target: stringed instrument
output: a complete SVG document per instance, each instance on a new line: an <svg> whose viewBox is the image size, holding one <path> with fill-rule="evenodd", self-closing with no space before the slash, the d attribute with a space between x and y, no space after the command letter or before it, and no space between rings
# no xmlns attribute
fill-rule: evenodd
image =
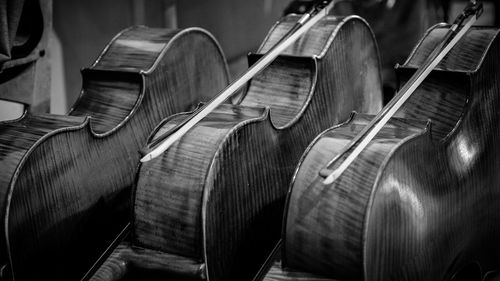
<svg viewBox="0 0 500 281"><path fill-rule="evenodd" d="M0 259L2 278L18 280L79 280L128 222L131 192L140 155L139 148L145 144L148 135L162 119L175 113L191 110L200 102L208 100L229 83L226 61L218 44L208 32L196 28L181 30L152 29L144 27L132 27L121 32L112 40L92 66L82 71L83 83L81 95L67 115L25 113L20 119L0 123L0 178L1 212Z"/></svg>
<svg viewBox="0 0 500 281"><path fill-rule="evenodd" d="M271 257L256 280L386 280L438 281L481 280L492 271L500 269L500 204L500 150L497 144L500 137L500 82L499 30L485 27L470 27L481 12L481 5L472 1L453 26L436 25L427 32L406 61L398 70L400 81L408 81L390 104L376 117L358 114L345 123L327 130L314 140L305 153L292 181L283 228L281 263ZM276 255L280 253L279 245L275 250ZM390 116L395 110L397 117Z"/></svg>
<svg viewBox="0 0 500 281"><path fill-rule="evenodd" d="M249 280L256 272L279 237L280 223L286 191L294 169L306 145L322 130L346 119L352 110L375 112L381 107L381 85L376 44L372 32L364 20L356 16L343 17L325 16L319 14L311 17L317 20L303 36L288 47L264 70L252 78L238 103L213 106L210 102L191 114L178 114L163 121L150 137L149 147L138 175L130 238L116 247L89 280L123 280L152 278L150 280ZM271 30L255 56L250 54L249 63L256 62L243 77L255 70L254 66L263 61L286 41L290 30L302 30L295 26L308 16L289 15L277 23ZM199 119L195 125L184 131L186 125L200 116L196 115L209 107L215 108ZM164 152L154 153L164 142L172 145ZM173 141L168 138L179 132L183 134ZM235 81L227 89L238 89ZM219 95L211 101L225 100Z"/></svg>

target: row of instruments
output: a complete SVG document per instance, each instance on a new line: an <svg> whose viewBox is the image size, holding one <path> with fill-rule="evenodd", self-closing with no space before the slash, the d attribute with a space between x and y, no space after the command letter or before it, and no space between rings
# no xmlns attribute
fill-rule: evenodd
<svg viewBox="0 0 500 281"><path fill-rule="evenodd" d="M428 281L493 280L500 267L500 41L497 29L472 26L482 10L481 4L472 0L452 25L442 24L431 27L397 71L401 87L391 102L382 108L382 87L377 46L368 22L357 16L337 17L330 14L335 1L317 1L304 15L288 15L274 25L256 53L249 55L250 69L231 83L222 49L209 33L199 28L174 30L134 27L124 30L113 39L90 68L82 70L83 84L80 97L67 115L26 113L17 120L0 122L0 223L0 275L2 280L95 280L265 280Z"/></svg>

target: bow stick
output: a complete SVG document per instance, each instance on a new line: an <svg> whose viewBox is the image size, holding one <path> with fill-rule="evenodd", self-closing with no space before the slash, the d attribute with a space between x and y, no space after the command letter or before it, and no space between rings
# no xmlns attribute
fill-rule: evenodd
<svg viewBox="0 0 500 281"><path fill-rule="evenodd" d="M465 34L467 31L482 13L482 4L471 0L460 15L456 19L440 43L429 56L423 64L396 95L368 125L333 159L319 173L324 179L323 183L327 185L332 183L343 174L343 173L354 161L389 120L395 114L414 92L423 81ZM355 146L357 145L341 164L334 170L329 168L351 149Z"/></svg>
<svg viewBox="0 0 500 281"><path fill-rule="evenodd" d="M181 123L162 135L158 137L150 143L144 153L146 155L139 161L144 162L149 161L159 156L184 135L199 122L217 107L230 97L256 75L276 59L275 58L298 39L302 35L306 32L315 24L328 14L334 5L334 1L319 1L306 13L302 16L289 32L286 33L283 38L251 67L244 73L210 101L192 114L185 120Z"/></svg>

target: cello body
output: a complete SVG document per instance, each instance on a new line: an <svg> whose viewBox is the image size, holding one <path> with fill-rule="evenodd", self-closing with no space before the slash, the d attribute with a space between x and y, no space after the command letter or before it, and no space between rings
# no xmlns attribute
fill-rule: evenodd
<svg viewBox="0 0 500 281"><path fill-rule="evenodd" d="M27 113L19 119L0 123L0 210L2 227L0 247L0 261L2 265L2 277L17 280L79 280L127 223L131 199L131 191L140 155L137 151L145 144L148 135L162 119L172 114L192 109L201 101L208 100L228 83L228 74L225 59L217 42L206 32L200 29L173 30L133 27L123 31L114 38L91 67L82 71L83 83L81 94L68 115L34 114ZM205 72L213 73L209 78Z"/></svg>
<svg viewBox="0 0 500 281"><path fill-rule="evenodd" d="M482 27L472 27L416 91L395 117L388 123L348 169L332 185L325 185L319 172L373 118L367 115L354 115L349 122L325 131L308 147L294 176L288 200L282 237L282 265L275 263L263 280L294 280L313 274L320 280L390 280L435 281L482 280L487 275L500 267L500 178L500 150L498 144L500 136L500 75L498 71L500 64L498 30ZM426 33L403 66L398 68L400 80L405 81L433 50L448 29L442 26L435 26Z"/></svg>
<svg viewBox="0 0 500 281"><path fill-rule="evenodd" d="M374 112L381 108L381 85L377 49L372 32L364 20L354 16L342 18L328 16L323 19L251 81L237 104L219 106L161 156L141 165L137 180L130 245L122 244L103 265L91 280L126 280L125 276L141 276L154 270L176 280L250 280L279 237L285 194L295 166L308 143L323 129L348 118L351 110ZM298 15L286 16L272 28L259 50L263 54L278 41L297 20ZM153 134L151 141L184 120L188 114L179 114L164 120ZM160 265L158 257L165 261ZM250 55L251 64L255 55Z"/></svg>

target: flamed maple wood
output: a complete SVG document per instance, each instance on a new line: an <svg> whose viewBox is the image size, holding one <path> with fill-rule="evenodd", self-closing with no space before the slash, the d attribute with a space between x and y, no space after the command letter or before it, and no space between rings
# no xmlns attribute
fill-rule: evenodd
<svg viewBox="0 0 500 281"><path fill-rule="evenodd" d="M27 113L18 120L0 123L0 209L2 229L0 239L0 262L8 269L2 271L4 275L11 270L14 280L79 280L127 223L131 199L131 189L140 155L138 151L146 142L148 135L162 119L174 113L191 110L201 101L207 100L225 86L228 82L227 66L220 48L211 35L201 29L171 30L134 27L124 31L115 37L92 66L82 71L83 83L81 95L68 115L36 115Z"/></svg>
<svg viewBox="0 0 500 281"><path fill-rule="evenodd" d="M377 50L372 32L364 20L354 16L343 18L328 16L316 25L267 68L253 79L237 104L220 106L162 155L141 165L135 197L132 237L133 247L177 257L182 261L191 260L191 264L199 264L203 272L181 271L183 267L174 262L164 266L160 272L176 280L189 278L215 280L249 280L254 275L279 236L285 194L295 166L307 144L323 129L347 119L351 111L374 112L381 108L381 85ZM138 276L150 270L141 266L148 257L119 254L120 247L99 269L92 280L127 280L127 276ZM298 16L288 16L274 26L259 50L263 54L296 23ZM164 120L154 133L152 140L185 119L187 114L179 114ZM115 264L128 264L128 274L108 274ZM250 61L256 60L252 55Z"/></svg>
<svg viewBox="0 0 500 281"><path fill-rule="evenodd" d="M326 130L307 149L294 176L288 201L282 237L283 245L281 268L277 259L271 259L266 267L272 269L266 274L261 274L263 280L309 280L301 277L313 274L325 279L385 281L390 280L434 281L485 280L485 275L492 276L500 267L500 224L500 185L500 150L497 144L500 137L500 91L498 66L500 66L498 30L484 27L473 27L438 66L393 119L337 181L330 185L324 185L318 171L339 152L366 123L367 115L357 116L345 124ZM401 81L405 81L425 59L446 32L447 27L435 26L428 31L403 66L398 69Z"/></svg>

